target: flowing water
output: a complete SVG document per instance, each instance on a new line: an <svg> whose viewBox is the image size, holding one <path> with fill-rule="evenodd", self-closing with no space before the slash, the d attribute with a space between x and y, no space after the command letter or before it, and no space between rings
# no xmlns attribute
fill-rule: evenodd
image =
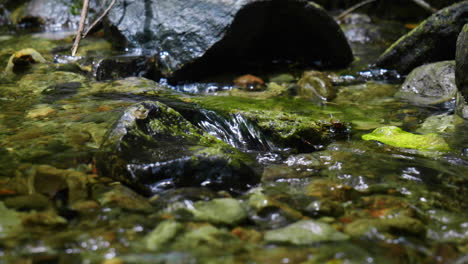
<svg viewBox="0 0 468 264"><path fill-rule="evenodd" d="M259 98L230 95L233 86L211 82L161 88L161 84L140 78L94 82L90 71L94 62L109 54L109 43L99 39L83 43L83 57L75 61L65 56L72 39L55 40L43 35L1 35L0 40L0 63L5 68L9 57L15 50L32 47L41 52L49 63L35 65L25 74L0 76L0 263L290 263L468 263L468 122L454 118L449 106L425 107L412 105L393 97L402 78L395 73L380 69L368 70L362 67L377 54L373 48L366 54L364 44L355 45L355 53L361 57L352 68L334 74L341 75L336 99L322 104L292 96ZM243 194L232 197L229 193L194 187L169 190L152 197L144 197L95 170L94 158L109 130L127 107L137 102L158 100L176 109L195 126L254 158L261 171L261 182ZM437 132L448 142L451 150L445 153L428 153L362 140L361 136L378 127L393 125L414 133ZM317 142L291 140L285 143L265 131L266 121L309 122L309 118L331 124L331 138ZM209 201L228 201L216 205ZM294 223L308 223L300 227Z"/></svg>

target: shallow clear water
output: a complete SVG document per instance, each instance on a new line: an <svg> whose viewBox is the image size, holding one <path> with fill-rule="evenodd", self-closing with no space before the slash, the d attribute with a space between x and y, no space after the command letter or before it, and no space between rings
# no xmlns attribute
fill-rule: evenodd
<svg viewBox="0 0 468 264"><path fill-rule="evenodd" d="M428 108L411 105L393 98L401 77L380 70L369 72L359 66L342 74L358 80L339 86L338 96L330 102L319 104L292 96L263 99L229 95L232 86L216 83L183 85L162 90L152 81L133 78L122 81L95 82L87 70L95 57L106 55L107 44L99 40L86 43L90 48L86 58L76 63L58 60L52 49L60 50L70 44L70 40L50 40L26 35L0 37L0 60L3 68L13 50L34 46L51 63L35 66L22 76L0 76L0 263L466 263L468 250L468 206L466 197L468 184L468 122L462 121L431 127L449 143L451 151L440 155L429 155L413 150L399 148L360 139L362 135L382 126L395 125L414 133L418 132L426 118L433 115L452 114L445 107ZM230 197L229 193L197 188L183 188L162 193L154 197L141 196L96 171L93 159L108 131L126 107L143 100L157 100L176 107L180 101L196 103L201 107L201 116L190 121L213 136L255 157L262 170L262 181L251 190L234 198L246 211L239 222L223 222L219 220L196 218L192 210L198 202L205 203L215 198ZM348 127L347 135L312 145L315 151L300 151L300 146L283 146L262 131L261 115L257 124L250 119L254 111L301 122L311 117L331 123L338 128ZM290 238L280 242L269 239L269 231L278 230L303 220L325 223L336 232L346 234L346 239L338 240L325 239L303 243ZM167 221L177 222L174 233L156 236L166 240L155 246L149 242L151 231ZM217 216L236 211L232 207L213 209Z"/></svg>

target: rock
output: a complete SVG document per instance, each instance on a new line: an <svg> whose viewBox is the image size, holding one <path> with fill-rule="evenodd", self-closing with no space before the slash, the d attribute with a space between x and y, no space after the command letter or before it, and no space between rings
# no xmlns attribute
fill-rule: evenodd
<svg viewBox="0 0 468 264"><path fill-rule="evenodd" d="M52 86L58 85L62 83L77 82L82 83L86 81L86 78L83 76L75 73L69 72L55 71L57 72L50 72L46 74L39 73L35 73L29 74L23 76L18 83L20 89L17 89L23 92L30 92L34 94L43 92L46 89Z"/></svg>
<svg viewBox="0 0 468 264"><path fill-rule="evenodd" d="M46 196L36 193L35 194L27 195L22 195L9 198L5 199L4 202L6 206L10 208L14 208L18 210L41 210L45 209L50 206L49 200Z"/></svg>
<svg viewBox="0 0 468 264"><path fill-rule="evenodd" d="M364 140L373 140L377 141L396 147L414 149L422 151L427 151L446 152L450 151L450 148L443 138L437 134L433 133L428 134L424 135L418 135L407 132L397 127L393 126L389 126L387 127L382 127L375 129L372 133L363 135L362 138Z"/></svg>
<svg viewBox="0 0 468 264"><path fill-rule="evenodd" d="M256 224L257 227L268 229L284 227L286 225L292 222L297 221L303 218L303 215L298 211L291 207L290 208L290 204L282 202L266 195L257 189L253 191L250 195L248 200L249 212L249 219Z"/></svg>
<svg viewBox="0 0 468 264"><path fill-rule="evenodd" d="M34 109L30 110L26 115L26 118L29 118L34 119L46 117L49 115L50 115L57 111L56 110L48 105L43 104L37 105L36 105Z"/></svg>
<svg viewBox="0 0 468 264"><path fill-rule="evenodd" d="M234 80L234 84L235 86L244 90L250 90L255 91L264 90L265 86L263 85L265 84L263 80L262 79L258 77L253 75L248 74L239 77Z"/></svg>
<svg viewBox="0 0 468 264"><path fill-rule="evenodd" d="M282 73L284 74L279 74L271 76L269 79L270 82L275 83L281 84L286 83L291 83L295 81L296 79L292 74L286 73Z"/></svg>
<svg viewBox="0 0 468 264"><path fill-rule="evenodd" d="M157 83L152 80L141 77L127 77L127 78L116 80L104 82L93 82L89 88L84 90L83 94L91 95L112 96L117 94L121 94L129 97L141 95L150 95L161 96L165 95L169 97L176 94L166 86L161 85Z"/></svg>
<svg viewBox="0 0 468 264"><path fill-rule="evenodd" d="M265 241L275 243L289 243L295 245L308 245L316 242L329 241L339 241L348 239L348 236L338 231L334 228L328 224L316 221L310 220L302 220L286 227L266 232L264 237Z"/></svg>
<svg viewBox="0 0 468 264"><path fill-rule="evenodd" d="M452 5L437 12L430 17L413 30L398 40L379 57L376 63L378 67L397 70L399 73L406 74L416 67L426 63L445 60L453 60L455 57L456 43L456 39L463 26L468 22L468 0Z"/></svg>
<svg viewBox="0 0 468 264"><path fill-rule="evenodd" d="M235 242L240 242L239 239L227 231L226 230L217 228L211 225L203 225L201 226L189 231L178 237L172 246L175 249L181 251L193 250L195 249L197 253L204 252L213 252L213 250L218 251L225 253L235 250L236 243L238 248L240 245ZM184 263L191 263L189 262L181 262Z"/></svg>
<svg viewBox="0 0 468 264"><path fill-rule="evenodd" d="M143 56L123 56L119 57L114 57L103 59L93 65L93 74L98 81L119 79L133 76L144 77L156 80L160 78L160 72L156 68L154 58L147 58Z"/></svg>
<svg viewBox="0 0 468 264"><path fill-rule="evenodd" d="M30 1L13 12L12 17L13 23L28 28L36 28L43 27L48 31L59 31L65 29L75 29L79 25L81 5L79 2L72 1L50 0L34 0Z"/></svg>
<svg viewBox="0 0 468 264"><path fill-rule="evenodd" d="M12 54L9 60L5 70L6 73L13 73L17 74L26 72L30 67L31 64L41 63L45 63L46 61L40 53L35 50L31 48L26 48L28 49L23 49Z"/></svg>
<svg viewBox="0 0 468 264"><path fill-rule="evenodd" d="M0 238L4 238L8 236L16 230L18 230L21 226L21 220L20 216L16 211L6 208L3 202L0 201L0 216L1 214L0 221Z"/></svg>
<svg viewBox="0 0 468 264"><path fill-rule="evenodd" d="M466 101L468 101L468 24L465 25L459 35L457 42L456 55L455 78L458 89L461 93Z"/></svg>
<svg viewBox="0 0 468 264"><path fill-rule="evenodd" d="M457 95L455 110L455 114L465 119L468 119L468 105L465 98L462 96L460 92L458 92Z"/></svg>
<svg viewBox="0 0 468 264"><path fill-rule="evenodd" d="M219 198L208 201L202 201L194 203L194 207L189 209L194 216L195 220L202 221L206 221L215 224L220 224L233 225L239 223L243 221L247 218L247 213L241 202L235 199L229 198Z"/></svg>
<svg viewBox="0 0 468 264"><path fill-rule="evenodd" d="M183 230L183 225L177 222L170 220L162 222L152 231L146 236L145 243L147 249L152 251L160 249L172 240L177 236L179 232Z"/></svg>
<svg viewBox="0 0 468 264"><path fill-rule="evenodd" d="M336 92L333 87L331 81L326 74L321 72L315 71L308 71L304 72L302 78L298 82L299 90L298 92L299 96L316 101L320 102L321 101L328 101L332 99L336 96Z"/></svg>
<svg viewBox="0 0 468 264"><path fill-rule="evenodd" d="M296 149L299 152L309 152L317 149L317 146L327 144L333 139L346 138L349 132L348 124L337 121L331 121L329 113L324 113L319 106L310 103L310 101L299 98L282 97L278 98L265 98L267 99L227 96L209 97L197 98L193 100L204 108L212 110L225 115L233 115L238 118L241 118L249 123L248 130L252 130L261 131L260 136L266 138L278 146ZM255 139L259 139L259 135L253 135ZM266 150L270 149L268 143ZM269 87L266 92L270 89L274 87Z"/></svg>
<svg viewBox="0 0 468 264"><path fill-rule="evenodd" d="M105 22L107 34L114 40L111 42L121 47L140 48L152 54L156 53L157 60L164 76L176 81L202 78L208 74L214 74L218 72L237 71L271 66L273 61L281 62L296 61L306 66L310 66L317 62L324 67L345 67L353 60L352 53L344 36L336 22L320 6L304 0L275 1L245 0L210 1L204 0L161 0L146 2L134 0L128 1L119 0L111 10Z"/></svg>
<svg viewBox="0 0 468 264"><path fill-rule="evenodd" d="M250 158L227 144L205 133L187 121L176 111L159 102L142 102L127 109L109 132L106 140L96 158L98 171L104 176L111 177L133 187L145 195L154 194L166 189L176 187L203 186L219 190L239 192L258 182L258 178L252 169L247 165L251 162Z"/></svg>
<svg viewBox="0 0 468 264"><path fill-rule="evenodd" d="M66 99L71 97L73 96L78 92L79 88L82 88L82 84L79 82L68 82L64 83L60 83L55 85L52 85L48 87L41 92L45 97L42 102L52 103L58 100Z"/></svg>
<svg viewBox="0 0 468 264"><path fill-rule="evenodd" d="M34 177L34 188L36 192L41 193L50 197L54 197L59 193L66 189L67 193L66 201L71 203L86 200L88 195L88 191L87 186L90 180L89 181L88 175L78 171L58 169L48 165L40 165L35 168L36 173Z"/></svg>
<svg viewBox="0 0 468 264"><path fill-rule="evenodd" d="M151 206L147 199L139 195L130 189L126 187L121 185L113 186L110 191L102 193L97 199L102 206L114 206L125 209L130 210L138 210L142 211L146 210L151 209Z"/></svg>
<svg viewBox="0 0 468 264"><path fill-rule="evenodd" d="M441 133L454 132L457 126L463 124L463 119L456 115L440 114L442 115L436 115L426 118L419 128L415 131L423 134L432 133Z"/></svg>
<svg viewBox="0 0 468 264"><path fill-rule="evenodd" d="M269 82L265 87L264 85L248 86L253 88L251 90L250 88L244 89L233 89L229 91L229 95L239 97L250 98L261 99L276 98L288 94L288 87L285 85L280 85L273 82Z"/></svg>
<svg viewBox="0 0 468 264"><path fill-rule="evenodd" d="M455 82L455 61L441 61L443 62L432 63L415 68L407 77L400 89L395 95L395 96L416 104L425 105L431 105L438 104L454 100L457 92L457 88Z"/></svg>
<svg viewBox="0 0 468 264"><path fill-rule="evenodd" d="M40 227L48 226L57 228L57 227L66 225L68 221L64 218L56 214L56 212L49 210L50 211L36 212L31 212L22 218L22 223L24 226L33 227L39 226Z"/></svg>
<svg viewBox="0 0 468 264"><path fill-rule="evenodd" d="M13 149L9 149L2 147L0 147L0 177L11 178L15 177L15 171L18 165L18 162L17 157L14 152Z"/></svg>
<svg viewBox="0 0 468 264"><path fill-rule="evenodd" d="M410 217L404 216L399 216L397 217L381 219L360 219L353 222L347 225L344 230L345 233L353 237L365 235L366 233L370 232L374 229L379 232L401 232L408 233L416 235L420 235L424 234L425 230L424 224L420 221L416 219Z"/></svg>

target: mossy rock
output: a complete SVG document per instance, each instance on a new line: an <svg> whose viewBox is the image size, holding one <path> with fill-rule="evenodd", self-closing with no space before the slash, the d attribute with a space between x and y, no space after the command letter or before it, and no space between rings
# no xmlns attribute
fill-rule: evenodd
<svg viewBox="0 0 468 264"><path fill-rule="evenodd" d="M426 63L445 60L454 60L455 54L457 37L463 27L468 21L468 0L455 4L441 10L434 14L409 33L402 37L384 52L378 59L376 63L378 67L397 70L399 73L406 74L416 67Z"/></svg>
<svg viewBox="0 0 468 264"><path fill-rule="evenodd" d="M247 212L242 203L235 199L229 198L221 198L217 199L214 199L210 201L200 201L195 203L193 207L189 210L194 216L195 220L202 221L206 221L215 224L220 224L233 225L242 221L247 218Z"/></svg>
<svg viewBox="0 0 468 264"><path fill-rule="evenodd" d="M154 194L166 189L176 187L203 186L225 191L239 192L258 182L259 178L250 166L253 162L250 156L242 153L225 143L205 133L182 117L177 111L159 102L142 102L127 109L108 134L100 152L96 157L98 170L102 176L111 177L127 184L146 195Z"/></svg>
<svg viewBox="0 0 468 264"><path fill-rule="evenodd" d="M463 96L466 101L468 101L468 23L463 28L458 37L457 43L456 56L456 64L455 77L457 86L459 90Z"/></svg>
<svg viewBox="0 0 468 264"><path fill-rule="evenodd" d="M300 152L307 152L315 150L317 145L326 144L335 139L344 138L349 135L349 125L338 120L330 120L330 113L335 113L338 111L330 107L325 110L305 99L286 97L279 97L263 99L238 97L234 96L210 96L193 98L191 100L207 109L213 110L221 114L230 115L230 114L241 115L254 125L269 139L275 144L282 147L287 147L295 149Z"/></svg>
<svg viewBox="0 0 468 264"><path fill-rule="evenodd" d="M40 63L45 63L46 61L40 53L35 50L31 48L26 48L28 49L23 49L12 54L5 69L6 74L20 73L24 72L28 69L31 64Z"/></svg>
<svg viewBox="0 0 468 264"><path fill-rule="evenodd" d="M57 72L39 73L33 73L25 75L20 79L18 83L19 87L18 92L27 91L34 93L39 93L43 92L46 88L58 85L58 84L75 82L76 83L83 83L86 81L86 77L75 73L69 72L55 71Z"/></svg>
<svg viewBox="0 0 468 264"><path fill-rule="evenodd" d="M402 232L411 234L416 235L423 235L426 230L423 223L416 219L410 217L404 216L397 216L399 217L380 219L363 219L357 220L347 225L344 230L345 233L353 237L365 235L366 233L370 232L374 229L380 232L390 233L395 232Z"/></svg>
<svg viewBox="0 0 468 264"><path fill-rule="evenodd" d="M287 243L295 245L308 245L316 242L329 241L340 241L348 239L348 236L338 231L330 225L325 223L316 221L308 220L303 220L285 227L275 230L267 231L265 234L265 241L269 242L278 243Z"/></svg>
<svg viewBox="0 0 468 264"><path fill-rule="evenodd" d="M414 149L422 151L431 151L446 152L450 151L450 148L443 138L439 135L434 133L423 135L418 135L414 134L404 131L400 128L393 126L389 126L387 127L382 127L375 129L372 133L363 135L362 138L364 140L373 140L377 141L396 147Z"/></svg>

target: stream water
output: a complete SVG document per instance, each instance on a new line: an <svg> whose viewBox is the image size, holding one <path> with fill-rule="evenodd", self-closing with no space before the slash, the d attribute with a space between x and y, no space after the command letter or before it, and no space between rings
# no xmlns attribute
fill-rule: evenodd
<svg viewBox="0 0 468 264"><path fill-rule="evenodd" d="M265 97L260 93L232 93L232 85L215 82L168 86L138 77L98 82L93 80L92 67L102 57L112 55L110 44L100 38L85 40L77 60L66 57L72 38L52 39L47 35L0 34L0 66L5 68L11 53L24 48L35 48L49 62L35 65L24 74L0 76L0 263L232 263L456 263L468 263L468 122L454 118L450 105L431 107L415 106L393 97L402 80L401 76L381 69L367 70L367 66L388 44L355 44L353 48L358 60L347 70L332 73L341 78L336 84L338 92L334 100L321 104L294 96ZM168 190L147 198L96 170L94 158L108 132L126 108L141 101L160 101L177 110L195 126L255 159L262 181L243 194L232 195L224 191L217 192L204 187L187 187ZM364 140L360 137L380 126L398 126L411 133L436 132L444 138L452 150L435 155ZM264 130L274 119L292 123L319 121L330 124L331 137L318 142L294 141L285 144ZM183 103L197 104L197 115L185 110ZM300 76L293 72L294 82Z"/></svg>

